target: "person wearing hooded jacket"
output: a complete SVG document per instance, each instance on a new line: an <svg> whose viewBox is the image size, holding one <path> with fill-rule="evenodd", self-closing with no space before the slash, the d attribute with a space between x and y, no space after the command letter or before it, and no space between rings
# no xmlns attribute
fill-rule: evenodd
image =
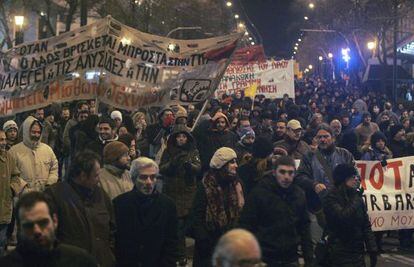
<svg viewBox="0 0 414 267"><path fill-rule="evenodd" d="M371 225L361 193L358 189L358 172L352 164L340 164L335 167L333 173L334 187L330 189L326 196L322 198L323 208L327 224L325 229L328 241L329 251L329 260L330 266L343 267L351 266L356 267L366 267L364 253L366 249L370 256L370 266L375 267L377 260L377 248L374 235L371 229Z"/></svg>
<svg viewBox="0 0 414 267"><path fill-rule="evenodd" d="M16 160L17 166L21 174L21 178L28 184L25 190L43 191L45 187L53 184L58 181L58 162L52 148L41 142L42 127L40 122L35 118L29 115L22 125L23 141L12 147L9 151L12 157Z"/></svg>
<svg viewBox="0 0 414 267"><path fill-rule="evenodd" d="M178 124L173 129L173 133L168 137L167 146L162 155L160 167L160 172L164 177L164 181L163 192L173 200L177 208L178 221L179 253L180 258L179 260L182 265L186 262L185 245L185 234L188 221L188 214L190 213L192 201L196 191L196 178L201 168L201 164L198 151L193 137L184 124Z"/></svg>
<svg viewBox="0 0 414 267"><path fill-rule="evenodd" d="M217 112L211 120L210 128L203 134L199 136L199 139L197 139L197 143L202 165L202 171L208 171L209 163L213 155L219 148L224 147L228 147L234 149L238 141L238 137L235 133L230 130L230 124L227 117L222 112Z"/></svg>
<svg viewBox="0 0 414 267"><path fill-rule="evenodd" d="M269 161L269 157L272 153L273 146L271 142L267 138L263 137L255 138L255 141L252 146L252 156L249 161L242 165L238 168L238 173L243 184L243 191L247 197L250 192L261 180L264 176L268 174L271 169L271 161Z"/></svg>
<svg viewBox="0 0 414 267"><path fill-rule="evenodd" d="M195 240L194 263L193 267L207 266L211 266L211 258L214 247L220 237L227 231L233 228L237 225L241 211L244 205L244 196L241 183L237 177L237 156L233 149L226 147L222 147L215 152L210 162L210 168L203 178L199 185L193 201L193 204L190 216L189 233Z"/></svg>

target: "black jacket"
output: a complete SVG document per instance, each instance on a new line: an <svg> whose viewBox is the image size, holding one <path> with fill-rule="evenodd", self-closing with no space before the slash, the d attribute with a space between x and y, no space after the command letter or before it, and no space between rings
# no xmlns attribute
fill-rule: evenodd
<svg viewBox="0 0 414 267"><path fill-rule="evenodd" d="M93 258L84 250L77 247L63 244L58 244L55 248L50 251L46 253L41 254L32 252L25 248L18 245L16 249L9 254L1 258L0 259L0 266L15 267L45 267L43 266L52 267L96 267L98 266Z"/></svg>
<svg viewBox="0 0 414 267"><path fill-rule="evenodd" d="M57 238L62 242L85 249L93 256L97 259L98 263L102 266L114 266L115 262L113 251L115 227L111 202L106 193L99 187L92 191L75 184L71 180L68 182L63 182L57 183L48 187L45 192L52 200L56 208L59 221L58 228L56 234Z"/></svg>
<svg viewBox="0 0 414 267"><path fill-rule="evenodd" d="M240 222L241 227L248 229L257 237L261 247L264 261L272 266L278 263L290 263L298 260L297 251L298 245L301 244L306 263L310 263L313 256L310 232L310 221L307 213L305 193L297 186L292 184L288 189L281 188L273 176L266 176L252 191L247 200L241 215Z"/></svg>
<svg viewBox="0 0 414 267"><path fill-rule="evenodd" d="M377 250L375 239L363 200L359 193L352 189L346 189L343 185L338 188L335 187L331 189L326 197L322 199L323 207L327 223L326 231L331 249L331 262L332 266L360 266L364 261L364 257L365 245L368 252L376 252Z"/></svg>
<svg viewBox="0 0 414 267"><path fill-rule="evenodd" d="M116 241L116 254L118 266L134 266L151 267L155 266L159 267L176 266L178 237L177 234L177 222L176 207L171 199L162 194L155 194L151 196L145 196L134 188L132 191L123 194L117 197L113 201L117 226Z"/></svg>
<svg viewBox="0 0 414 267"><path fill-rule="evenodd" d="M238 136L233 132L229 130L223 132L215 131L210 129L199 137L201 138L196 140L197 142L198 149L200 153L200 157L202 165L202 170L206 171L209 167L209 164L212 157L217 150L222 147L228 147L234 149L238 141Z"/></svg>

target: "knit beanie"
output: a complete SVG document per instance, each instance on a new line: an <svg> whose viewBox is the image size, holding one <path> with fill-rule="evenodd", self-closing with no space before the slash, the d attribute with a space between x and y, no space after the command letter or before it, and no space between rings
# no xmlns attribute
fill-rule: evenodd
<svg viewBox="0 0 414 267"><path fill-rule="evenodd" d="M3 126L3 129L6 133L9 129L13 129L14 127L14 129L18 130L18 127L15 121L11 120L7 121L6 121Z"/></svg>
<svg viewBox="0 0 414 267"><path fill-rule="evenodd" d="M252 136L255 137L255 133L253 129L250 127L243 127L245 128L241 128L238 132L238 134L240 138L240 140L242 140L248 136Z"/></svg>
<svg viewBox="0 0 414 267"><path fill-rule="evenodd" d="M120 111L116 110L114 110L113 112L112 110L111 117L110 115L111 119L115 120L116 119L120 119L121 123L122 121L122 113Z"/></svg>
<svg viewBox="0 0 414 267"><path fill-rule="evenodd" d="M371 135L371 139L370 142L372 147L375 147L375 145L379 140L383 140L386 144L387 143L387 139L385 135L380 131L377 131Z"/></svg>
<svg viewBox="0 0 414 267"><path fill-rule="evenodd" d="M262 158L262 159L267 157L272 153L273 149L273 145L267 138L263 137L258 137L253 144L252 150L252 154L254 158Z"/></svg>
<svg viewBox="0 0 414 267"><path fill-rule="evenodd" d="M358 173L355 167L350 164L340 164L336 166L333 172L333 178L335 186L338 186L343 183L348 179L354 176L354 175L358 175Z"/></svg>
<svg viewBox="0 0 414 267"><path fill-rule="evenodd" d="M103 159L105 164L109 164L113 163L123 156L125 154L129 152L129 148L123 143L118 141L114 141L109 143L104 147L103 154Z"/></svg>
<svg viewBox="0 0 414 267"><path fill-rule="evenodd" d="M176 113L175 117L178 118L183 117L187 118L188 117L186 109L183 106L179 105L178 106L178 111Z"/></svg>
<svg viewBox="0 0 414 267"><path fill-rule="evenodd" d="M403 129L403 126L401 124L398 124L394 125L390 128L389 133L390 140L391 139L393 139L396 134L401 130Z"/></svg>
<svg viewBox="0 0 414 267"><path fill-rule="evenodd" d="M215 169L220 169L224 166L230 161L237 158L237 155L233 149L226 147L222 147L215 152L210 162L210 168Z"/></svg>

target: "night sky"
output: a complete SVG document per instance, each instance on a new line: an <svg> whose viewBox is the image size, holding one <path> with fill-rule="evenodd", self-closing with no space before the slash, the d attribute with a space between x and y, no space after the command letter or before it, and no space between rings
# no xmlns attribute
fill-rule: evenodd
<svg viewBox="0 0 414 267"><path fill-rule="evenodd" d="M300 23L302 16L292 0L241 0L248 16L255 25L262 37L266 55L272 57L291 58L294 44L299 37Z"/></svg>

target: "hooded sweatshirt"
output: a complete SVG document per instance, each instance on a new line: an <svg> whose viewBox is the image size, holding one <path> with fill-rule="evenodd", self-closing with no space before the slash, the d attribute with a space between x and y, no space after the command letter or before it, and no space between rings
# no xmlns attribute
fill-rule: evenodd
<svg viewBox="0 0 414 267"><path fill-rule="evenodd" d="M12 147L9 152L16 160L17 166L21 173L21 178L27 182L29 190L42 191L48 185L56 183L58 179L58 162L52 149L47 145L41 142L33 142L30 137L30 130L33 124L39 121L30 115L23 123L22 127L23 131L23 141Z"/></svg>

